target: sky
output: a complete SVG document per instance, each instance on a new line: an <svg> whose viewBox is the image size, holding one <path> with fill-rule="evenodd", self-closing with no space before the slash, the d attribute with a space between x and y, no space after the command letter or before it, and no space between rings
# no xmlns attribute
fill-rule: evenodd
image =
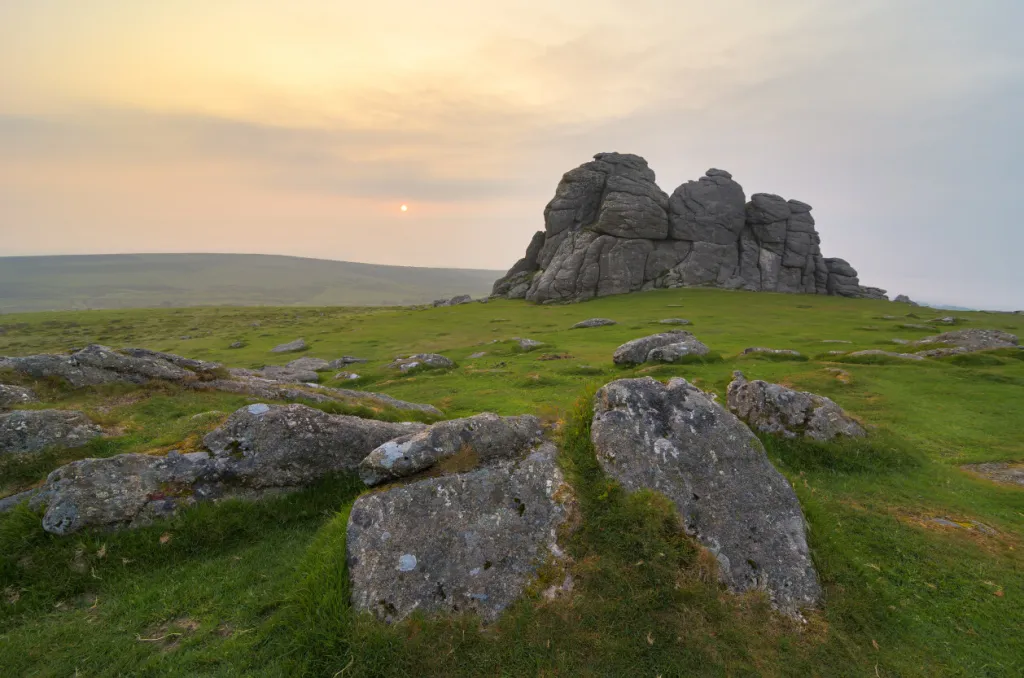
<svg viewBox="0 0 1024 678"><path fill-rule="evenodd" d="M522 255L562 174L602 151L644 155L667 193L711 167L728 169L749 194L768 191L812 204L825 256L843 256L860 271L861 282L926 301L995 309L1024 309L1024 229L1016 199L1024 180L1024 3L1019 0L558 0L373 0L0 0L0 256L137 252L233 252L283 254L398 265L506 269Z"/></svg>

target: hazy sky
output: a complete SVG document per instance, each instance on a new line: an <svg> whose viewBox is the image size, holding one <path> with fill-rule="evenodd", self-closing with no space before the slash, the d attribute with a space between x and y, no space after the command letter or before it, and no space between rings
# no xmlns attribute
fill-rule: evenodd
<svg viewBox="0 0 1024 678"><path fill-rule="evenodd" d="M1024 228L1016 202L1024 180L1024 3L1020 0L526 0L495 2L476 0L0 0L0 255L129 252L244 252L290 254L377 263L505 269L521 256L562 173L605 150L646 156L666 192L713 166L730 170L748 193L771 192L813 204L825 255L846 257L860 272L862 282L932 301L997 308L1024 308Z"/></svg>

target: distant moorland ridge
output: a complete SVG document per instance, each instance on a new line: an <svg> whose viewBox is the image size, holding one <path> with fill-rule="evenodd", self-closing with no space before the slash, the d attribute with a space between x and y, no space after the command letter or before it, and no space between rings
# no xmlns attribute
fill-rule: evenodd
<svg viewBox="0 0 1024 678"><path fill-rule="evenodd" d="M118 254L20 257L0 257L0 312L84 309L234 305L399 305L418 304L458 294L486 296L498 271L391 266L285 256L241 254Z"/></svg>

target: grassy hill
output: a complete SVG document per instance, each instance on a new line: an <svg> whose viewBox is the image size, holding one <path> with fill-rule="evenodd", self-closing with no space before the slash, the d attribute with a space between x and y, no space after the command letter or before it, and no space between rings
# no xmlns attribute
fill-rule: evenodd
<svg viewBox="0 0 1024 678"><path fill-rule="evenodd" d="M284 256L235 254L133 254L29 257L0 257L0 314L18 311L243 305L412 305L462 294L485 297L502 271L388 266Z"/></svg>
<svg viewBox="0 0 1024 678"><path fill-rule="evenodd" d="M42 532L38 517L23 510L0 518L0 675L423 676L477 675L804 676L1017 676L1024 673L1024 490L987 481L960 469L970 462L1024 460L1024 350L912 362L881 358L849 363L827 351L894 347L893 338L914 339L928 334L881 316L915 313L927 321L929 311L881 301L690 289L656 291L563 306L534 306L513 300L425 310L398 308L217 308L15 314L1 319L0 356L63 350L95 341L114 346L142 346L247 368L295 358L268 353L277 344L303 336L316 357L363 356L358 387L440 407L449 418L490 410L502 414L534 413L560 425L561 462L578 495L582 523L568 545L576 587L571 597L552 602L530 595L485 630L472 618L410 620L389 627L349 610L345 555L346 512L363 487L350 477L337 478L296 494L255 504L204 505L146 529L59 538ZM612 379L637 375L682 376L721 398L733 371L830 396L870 428L867 441L821 445L764 438L771 459L793 484L809 523L809 543L827 598L803 626L775 614L757 593L736 597L721 589L707 554L683 534L665 501L652 493L627 496L599 470L590 447L588 393ZM79 408L123 434L89 447L32 461L0 461L0 495L33 485L59 463L78 457L187 448L248 399L238 395L179 391L174 387L106 388L70 393L41 383L50 406ZM694 333L718 355L705 363L619 368L610 359L616 345L663 328L653 323L665 317L688 317ZM385 366L397 354L441 352L459 363L455 370L401 375ZM1021 315L962 312L967 327L1024 331ZM739 355L749 345L797 349L810 359L780 361ZM616 319L616 326L570 331L576 321L598 316ZM520 353L511 337L529 337L547 343L538 352ZM225 414L194 418L213 409Z"/></svg>

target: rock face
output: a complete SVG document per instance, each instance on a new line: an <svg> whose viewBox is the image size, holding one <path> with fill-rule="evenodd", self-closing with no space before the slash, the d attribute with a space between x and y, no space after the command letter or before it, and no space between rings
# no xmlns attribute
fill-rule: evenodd
<svg viewBox="0 0 1024 678"><path fill-rule="evenodd" d="M139 526L174 513L178 507L225 497L257 498L267 494L298 489L332 472L353 470L366 453L385 441L423 428L422 424L396 424L339 415L330 415L301 405L275 406L253 404L234 413L221 428L208 435L204 441L210 452L170 453L164 456L125 454L107 458L76 461L52 472L43 487L30 498L33 509L45 506L43 529L56 534L69 534L87 527Z"/></svg>
<svg viewBox="0 0 1024 678"><path fill-rule="evenodd" d="M582 321L573 325L570 329L580 329L615 325L618 323L613 320L604 318L594 318Z"/></svg>
<svg viewBox="0 0 1024 678"><path fill-rule="evenodd" d="M728 387L727 403L730 410L754 429L767 433L779 434L790 438L804 436L821 441L828 441L840 436L861 437L867 435L862 427L829 398L808 392L795 391L784 386L765 382L760 380L748 381L741 372L734 372L734 378Z"/></svg>
<svg viewBox="0 0 1024 678"><path fill-rule="evenodd" d="M765 588L778 609L797 616L800 607L816 604L822 594L807 546L805 522L797 498L784 477L771 465L759 440L741 421L683 379L674 379L666 386L650 378L617 380L600 389L595 397L592 438L601 467L631 492L649 488L665 495L676 505L687 533L697 538L717 556L720 579L734 592Z"/></svg>
<svg viewBox="0 0 1024 678"><path fill-rule="evenodd" d="M398 369L402 372L407 372L415 368L436 369L450 369L456 367L455 363L448 358L438 354L417 354L404 358L398 358L387 366Z"/></svg>
<svg viewBox="0 0 1024 678"><path fill-rule="evenodd" d="M347 559L351 582L351 602L356 609L369 611L386 621L398 621L417 609L427 614L473 612L489 623L522 594L542 564L563 557L557 541L559 528L566 522L571 510L571 492L557 464L555 446L548 442L519 460L495 460L492 465L464 473L427 479L358 497L351 511L347 529Z"/></svg>
<svg viewBox="0 0 1024 678"><path fill-rule="evenodd" d="M45 354L23 357L0 358L0 368L7 368L38 379L56 377L64 380L76 388L115 382L143 384L153 380L162 380L176 382L190 382L212 378L221 365L184 358L176 355L141 349L130 348L117 351L108 347L94 344L70 354Z"/></svg>
<svg viewBox="0 0 1024 678"><path fill-rule="evenodd" d="M102 430L80 412L63 410L23 410L0 414L0 454L40 452L52 448L72 448L79 447L102 434Z"/></svg>
<svg viewBox="0 0 1024 678"><path fill-rule="evenodd" d="M0 411L12 408L13 407L37 401L35 393L30 389L14 385L0 384Z"/></svg>
<svg viewBox="0 0 1024 678"><path fill-rule="evenodd" d="M494 284L493 295L538 302L574 301L655 288L711 286L762 291L816 293L860 297L884 298L884 290L860 286L856 271L842 259L824 259L809 205L770 194L755 193L747 203L742 187L725 170L711 169L701 179L684 183L669 196L655 184L655 175L643 158L632 154L600 153L591 161L565 174L544 211L545 229L534 236L524 257Z"/></svg>
<svg viewBox="0 0 1024 678"><path fill-rule="evenodd" d="M614 353L613 360L616 364L626 365L650 362L673 362L687 355L705 355L709 353L709 348L696 339L690 332L678 330L632 340L618 347Z"/></svg>
<svg viewBox="0 0 1024 678"><path fill-rule="evenodd" d="M540 443L542 432L540 422L535 416L501 417L491 413L485 413L466 418L440 422L423 431L389 441L369 453L359 465L359 475L367 485L374 485L415 474L431 467L443 460L460 454L467 455L467 462L487 462L497 457L517 458Z"/></svg>
<svg viewBox="0 0 1024 678"><path fill-rule="evenodd" d="M305 350L309 348L303 338L299 338L299 339L279 345L271 349L271 352L276 353L295 352Z"/></svg>

